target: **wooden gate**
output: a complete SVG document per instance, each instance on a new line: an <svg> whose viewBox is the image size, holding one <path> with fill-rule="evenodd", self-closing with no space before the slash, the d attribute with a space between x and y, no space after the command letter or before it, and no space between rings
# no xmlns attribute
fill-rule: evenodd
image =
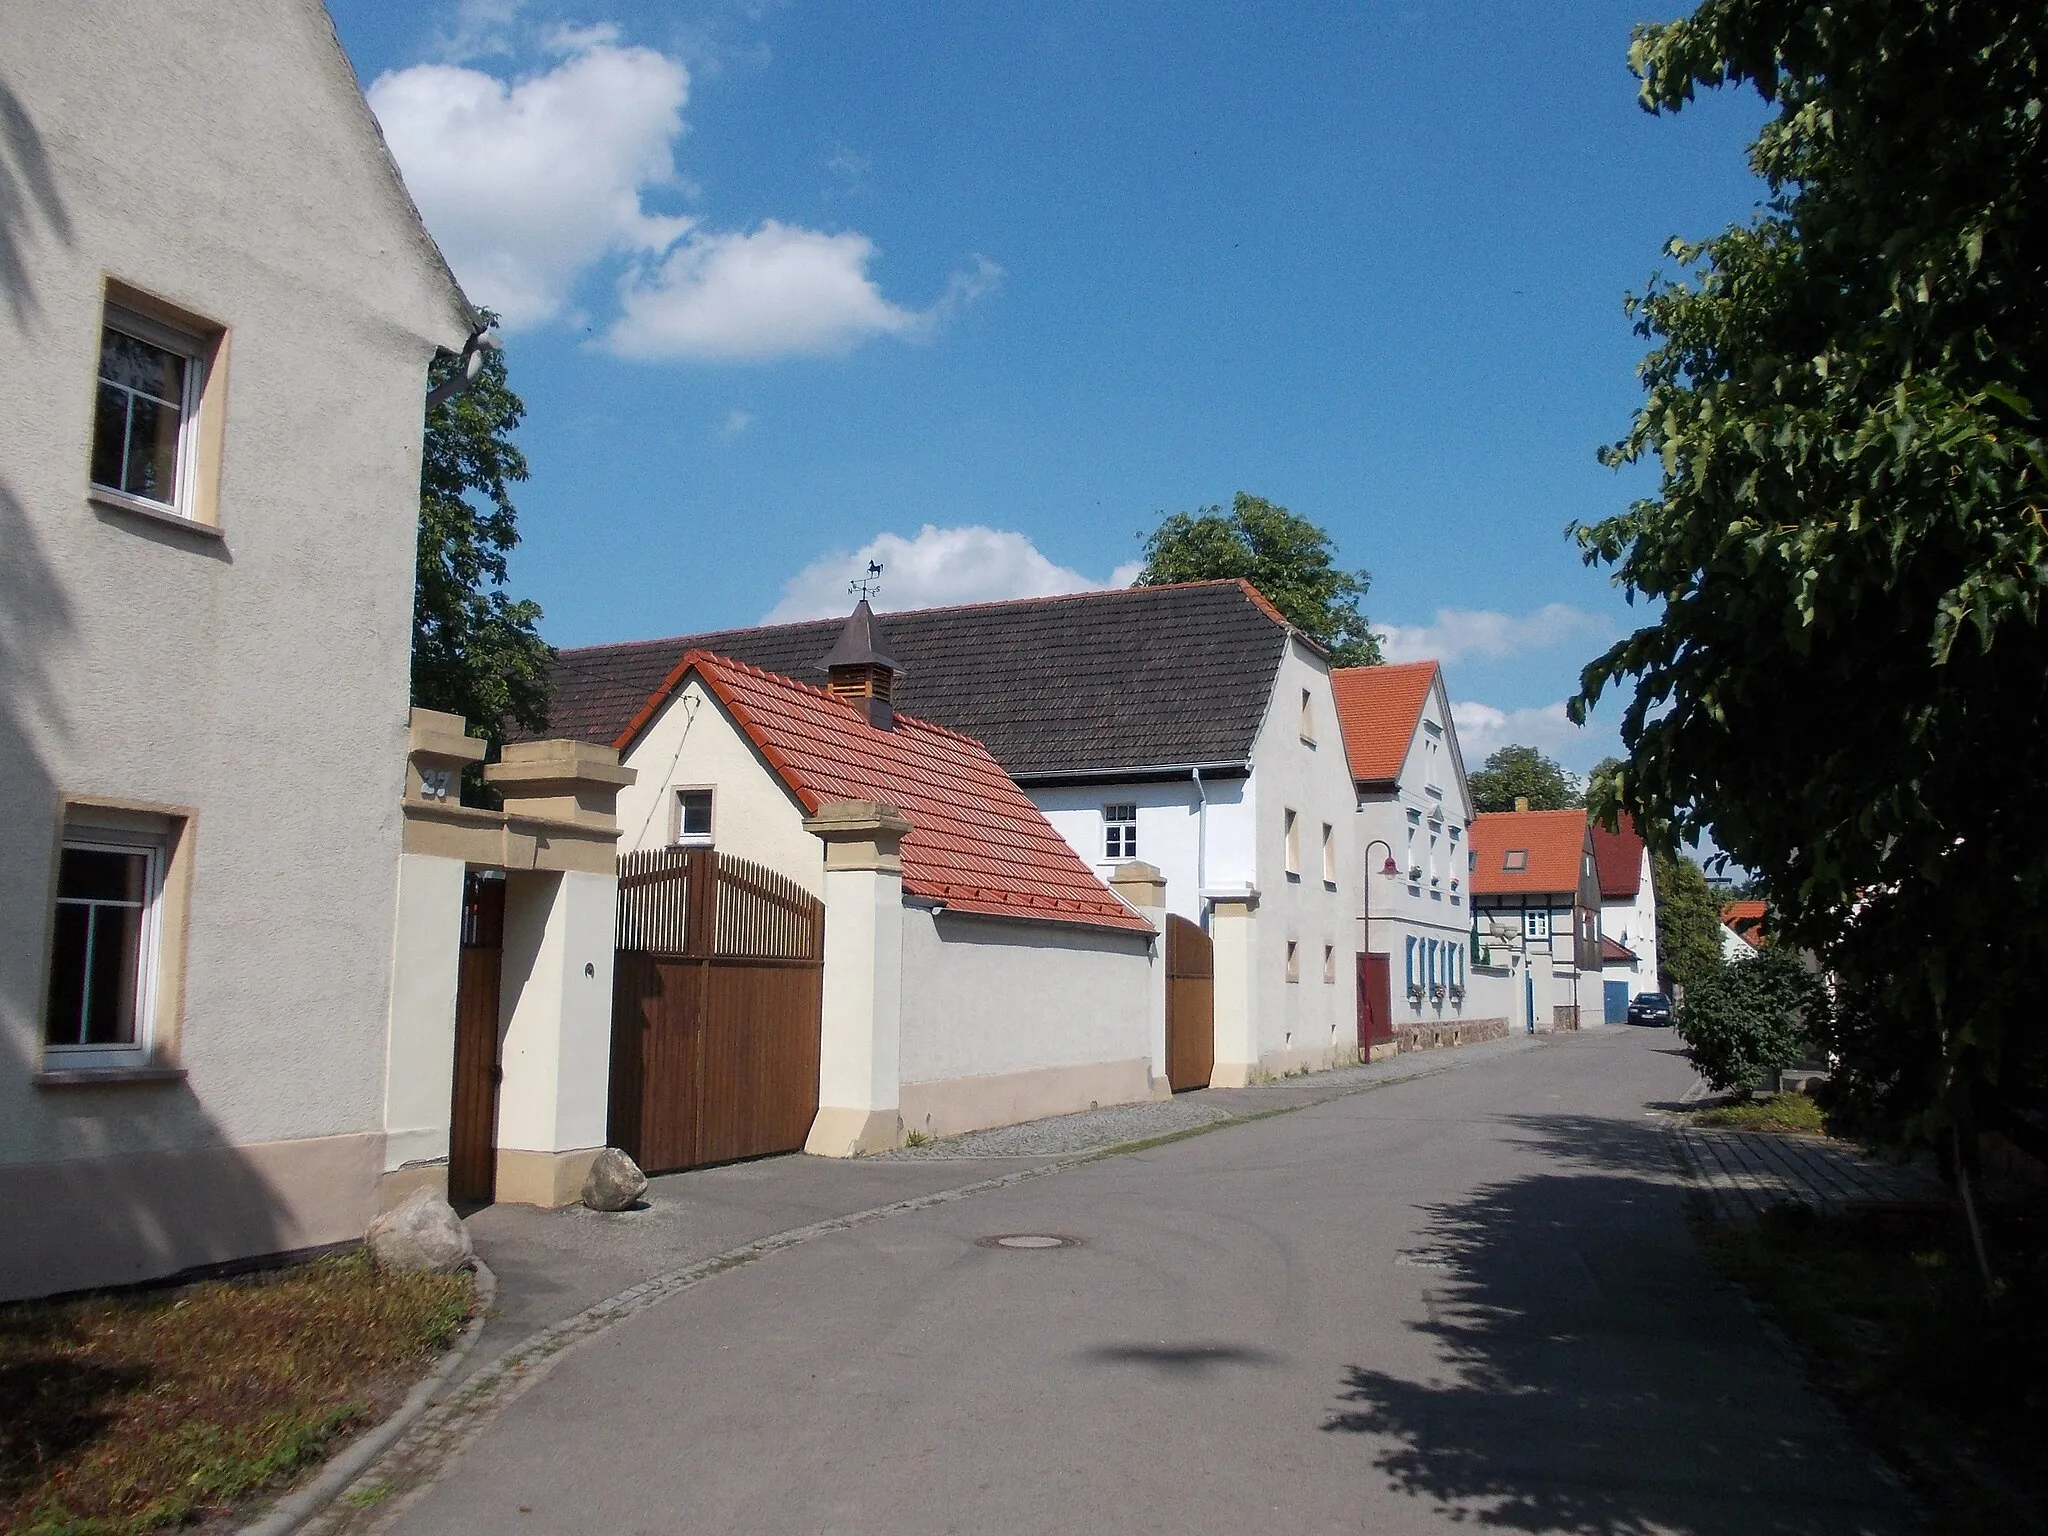
<svg viewBox="0 0 2048 1536"><path fill-rule="evenodd" d="M450 1201L489 1202L494 1198L498 1085L502 1076L499 1061L500 987L506 881L502 878L491 879L472 872L465 880L458 979L448 1178Z"/></svg>
<svg viewBox="0 0 2048 1536"><path fill-rule="evenodd" d="M1209 1086L1214 1068L1214 973L1212 941L1194 922L1169 914L1166 929L1167 1000L1166 1005L1168 1082L1175 1092Z"/></svg>
<svg viewBox="0 0 2048 1536"><path fill-rule="evenodd" d="M786 878L756 864L704 849L665 848L626 855L621 859L608 1137L649 1172L669 1171L802 1148L817 1112L822 990L823 904Z"/></svg>
<svg viewBox="0 0 2048 1536"><path fill-rule="evenodd" d="M1390 957L1384 954L1362 953L1357 957L1359 1045L1362 1052L1369 1052L1372 1047L1392 1041L1394 1036L1390 980Z"/></svg>

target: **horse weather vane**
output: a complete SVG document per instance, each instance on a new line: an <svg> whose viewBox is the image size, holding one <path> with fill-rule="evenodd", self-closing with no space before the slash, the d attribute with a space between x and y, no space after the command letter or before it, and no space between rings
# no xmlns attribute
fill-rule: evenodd
<svg viewBox="0 0 2048 1536"><path fill-rule="evenodd" d="M849 581L848 588L850 594L856 595L863 600L869 600L879 592L879 579L884 569L884 564L870 560L864 575Z"/></svg>

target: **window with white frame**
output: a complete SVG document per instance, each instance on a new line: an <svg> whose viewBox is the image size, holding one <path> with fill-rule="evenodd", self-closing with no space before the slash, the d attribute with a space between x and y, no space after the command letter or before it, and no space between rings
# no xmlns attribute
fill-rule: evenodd
<svg viewBox="0 0 2048 1536"><path fill-rule="evenodd" d="M1104 805L1103 812L1105 857L1112 861L1128 861L1138 858L1137 819L1135 803Z"/></svg>
<svg viewBox="0 0 2048 1536"><path fill-rule="evenodd" d="M1285 872L1290 879L1299 881L1301 873L1300 842L1298 814L1292 809L1284 809Z"/></svg>
<svg viewBox="0 0 2048 1536"><path fill-rule="evenodd" d="M1545 909L1526 909L1523 913L1523 927L1524 937L1529 940L1546 941L1550 938L1550 912Z"/></svg>
<svg viewBox="0 0 2048 1536"><path fill-rule="evenodd" d="M194 516L194 446L205 365L205 343L125 309L108 306L101 334L90 478L95 489L186 516Z"/></svg>
<svg viewBox="0 0 2048 1536"><path fill-rule="evenodd" d="M160 911L168 840L146 834L81 827L67 830L60 852L45 1013L45 1065L53 1068L140 1065L149 1059L160 933Z"/></svg>
<svg viewBox="0 0 2048 1536"><path fill-rule="evenodd" d="M709 847L714 842L714 791L710 788L677 789L674 844L682 846Z"/></svg>

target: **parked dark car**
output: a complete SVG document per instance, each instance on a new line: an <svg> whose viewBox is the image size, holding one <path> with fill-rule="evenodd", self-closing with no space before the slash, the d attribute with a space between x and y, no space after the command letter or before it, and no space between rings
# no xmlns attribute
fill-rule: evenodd
<svg viewBox="0 0 2048 1536"><path fill-rule="evenodd" d="M1627 1012L1628 1021L1633 1024L1669 1025L1672 1021L1672 1007L1670 998L1662 993L1643 993L1636 996L1629 1005Z"/></svg>

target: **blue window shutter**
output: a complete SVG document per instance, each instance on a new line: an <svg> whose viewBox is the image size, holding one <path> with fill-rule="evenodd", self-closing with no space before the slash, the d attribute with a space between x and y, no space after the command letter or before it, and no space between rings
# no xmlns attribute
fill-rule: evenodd
<svg viewBox="0 0 2048 1536"><path fill-rule="evenodd" d="M1405 941L1404 985L1412 989L1416 983L1416 967L1415 962L1416 938L1411 934Z"/></svg>

